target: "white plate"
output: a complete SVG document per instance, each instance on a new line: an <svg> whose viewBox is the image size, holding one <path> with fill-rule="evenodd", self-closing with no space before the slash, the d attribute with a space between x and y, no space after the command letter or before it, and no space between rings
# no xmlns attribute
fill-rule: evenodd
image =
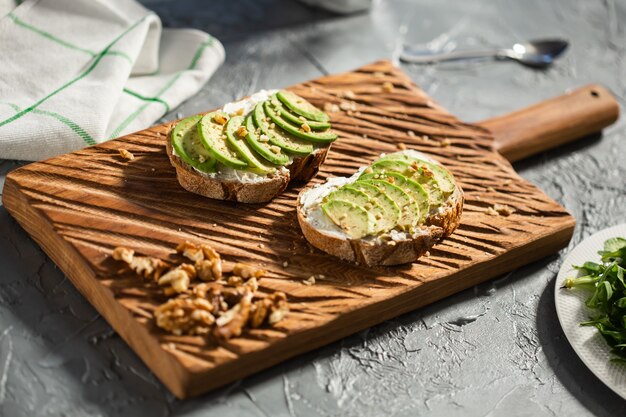
<svg viewBox="0 0 626 417"><path fill-rule="evenodd" d="M563 263L556 280L555 287L555 299L556 309L559 321L569 342L579 357L594 374L605 384L623 398L626 399L626 364L611 362L610 359L616 356L611 354L608 345L594 326L580 326L580 322L589 320L591 311L585 306L585 302L591 293L581 290L568 290L560 288L566 278L579 275L572 265L581 265L587 261L600 262L600 256L596 253L603 248L603 244L606 239L614 237L626 237L626 224L621 224L598 232L587 238L572 250Z"/></svg>

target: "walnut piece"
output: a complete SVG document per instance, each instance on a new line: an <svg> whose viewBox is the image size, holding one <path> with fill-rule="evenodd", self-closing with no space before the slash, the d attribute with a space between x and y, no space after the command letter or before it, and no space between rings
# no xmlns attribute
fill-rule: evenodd
<svg viewBox="0 0 626 417"><path fill-rule="evenodd" d="M176 247L176 251L186 257L190 260L194 262L204 259L204 254L201 248L191 243L191 242L186 241L180 244Z"/></svg>
<svg viewBox="0 0 626 417"><path fill-rule="evenodd" d="M266 271L262 269L258 269L246 264L240 263L236 263L233 268L233 274L237 275L245 279L251 278L252 277L259 278L263 277L266 273Z"/></svg>
<svg viewBox="0 0 626 417"><path fill-rule="evenodd" d="M134 250L129 249L124 247L116 247L113 252L112 255L113 259L114 259L118 261L123 261L128 264L132 262L134 255Z"/></svg>
<svg viewBox="0 0 626 417"><path fill-rule="evenodd" d="M213 121L221 125L225 125L226 124L228 120L223 114L218 112L213 117Z"/></svg>
<svg viewBox="0 0 626 417"><path fill-rule="evenodd" d="M169 285L172 289L174 291L178 293L182 293L187 291L189 286L190 281L190 277L188 273L183 269L178 268L170 271L163 275L158 281L158 285Z"/></svg>
<svg viewBox="0 0 626 417"><path fill-rule="evenodd" d="M191 335L201 335L208 334L211 330L215 321L213 314L213 306L206 300L202 298L183 298L179 297L168 301L156 308L154 314L157 326L176 335L190 334Z"/></svg>
<svg viewBox="0 0 626 417"><path fill-rule="evenodd" d="M248 290L244 294L239 303L219 317L216 321L216 326L213 330L213 335L220 340L227 340L231 338L240 336L245 325L249 318L253 293Z"/></svg>
<svg viewBox="0 0 626 417"><path fill-rule="evenodd" d="M126 160L134 160L135 158L134 154L127 150L122 148L121 147L118 151L121 157Z"/></svg>
<svg viewBox="0 0 626 417"><path fill-rule="evenodd" d="M247 136L248 134L248 132L245 126L240 126L236 131L236 135L241 138L243 138Z"/></svg>

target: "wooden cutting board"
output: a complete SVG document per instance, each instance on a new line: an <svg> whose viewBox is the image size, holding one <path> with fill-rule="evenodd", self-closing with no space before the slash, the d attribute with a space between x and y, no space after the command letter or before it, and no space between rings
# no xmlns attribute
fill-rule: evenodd
<svg viewBox="0 0 626 417"><path fill-rule="evenodd" d="M618 107L609 93L597 85L517 113L482 123L496 132L498 142L486 128L462 123L426 96L403 72L384 60L344 74L329 76L295 86L291 89L319 106L333 102L343 110L332 113L332 123L340 135L314 183L336 175L350 175L382 154L407 146L432 155L451 169L465 191L466 199L461 225L456 232L417 263L395 267L367 268L340 261L309 246L300 233L294 205L301 186L292 187L269 204L249 205L211 200L187 192L180 187L164 150L171 122L76 152L31 164L8 174L2 200L7 209L171 391L179 398L200 394L393 317L428 304L543 257L567 245L576 222L566 210L516 173L496 148L513 160L603 128L617 119ZM154 289L144 286L139 279L123 279L114 273L119 266L108 257L115 246L128 246L143 254L166 258L178 243L185 240L211 243L225 259L261 265L270 272L259 283L266 289L286 292L292 310L276 328L249 330L243 336L218 345L199 337L167 335L154 325L151 312L157 304ZM492 208L495 204L506 205L514 211L509 215L494 215ZM314 273L326 276L311 287L301 282ZM130 150L137 158L128 162L118 155L119 148Z"/></svg>

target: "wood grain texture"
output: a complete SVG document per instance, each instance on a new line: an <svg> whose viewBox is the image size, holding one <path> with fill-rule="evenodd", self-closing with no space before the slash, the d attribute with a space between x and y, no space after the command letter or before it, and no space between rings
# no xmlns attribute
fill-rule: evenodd
<svg viewBox="0 0 626 417"><path fill-rule="evenodd" d="M509 163L493 149L493 138L486 129L462 123L431 100L400 71L384 60L345 74L324 77L291 88L317 105L355 101L353 110L332 113L332 123L340 135L315 181L322 181L330 176L349 175L384 152L396 151L400 143L431 155L449 167L463 187L466 199L461 224L455 233L417 263L395 267L368 268L339 261L307 245L296 222L295 201L301 186L295 185L267 205L247 205L207 199L181 189L165 152L165 141L171 122L83 150L26 166L8 175L3 196L3 204L164 383L179 398L200 394L395 316L430 303L552 253L568 244L575 221L562 207L516 174ZM162 300L155 289L136 278L117 275L118 265L108 257L115 246L134 248L138 253L168 258L176 244L184 240L211 243L227 261L260 264L270 272L260 282L262 291L282 290L288 295L292 310L276 328L248 330L243 336L218 345L201 338L169 336L155 327L150 313ZM514 211L510 216L490 216L487 210L495 204L509 205ZM137 158L127 162L118 156L118 148L129 149ZM300 282L313 274L325 275L311 287ZM381 85L393 82L394 90L386 93ZM354 99L344 98L346 90L354 92Z"/></svg>
<svg viewBox="0 0 626 417"><path fill-rule="evenodd" d="M611 93L601 85L591 84L573 91L520 110L477 123L491 132L495 137L495 147L501 155L511 162L517 161L538 153L545 151L598 132L615 122L619 116L619 104Z"/></svg>

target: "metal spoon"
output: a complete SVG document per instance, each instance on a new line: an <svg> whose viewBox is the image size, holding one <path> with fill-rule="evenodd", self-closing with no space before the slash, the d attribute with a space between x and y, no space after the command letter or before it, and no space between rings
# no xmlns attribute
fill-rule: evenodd
<svg viewBox="0 0 626 417"><path fill-rule="evenodd" d="M510 59L518 62L524 65L535 68L544 68L552 64L554 60L564 52L568 46L568 42L561 39L543 39L541 40L536 40L525 43L516 43L509 49L498 49L455 51L444 53L434 53L427 51L417 51L413 49L405 47L400 57L402 62L424 64L445 61L482 58L494 58L498 60Z"/></svg>

